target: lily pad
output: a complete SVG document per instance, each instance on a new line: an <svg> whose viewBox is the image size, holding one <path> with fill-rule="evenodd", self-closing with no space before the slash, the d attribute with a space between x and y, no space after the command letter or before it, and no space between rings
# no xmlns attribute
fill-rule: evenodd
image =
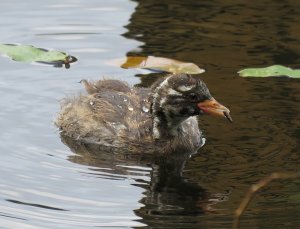
<svg viewBox="0 0 300 229"><path fill-rule="evenodd" d="M293 78L300 78L300 70L297 70L289 68L284 66L278 65L275 65L271 66L263 68L250 68L244 69L239 71L238 74L243 77L264 77L281 76L285 76Z"/></svg>
<svg viewBox="0 0 300 229"><path fill-rule="evenodd" d="M117 65L123 68L128 69L133 68L146 69L154 71L165 72L175 73L196 74L200 74L206 71L195 64L193 63L182 62L177 60L161 57L157 57L151 56L145 57L129 56L131 57L121 58L123 59L114 60L111 62L113 65Z"/></svg>
<svg viewBox="0 0 300 229"><path fill-rule="evenodd" d="M6 44L0 44L0 51L3 55L8 57L15 61L27 62L32 63L30 62L35 62L52 65L56 67L62 67L64 64L66 68L70 68L70 64L78 60L74 57L69 55L63 52L55 50L49 50L41 48L38 48L31 45L26 45Z"/></svg>

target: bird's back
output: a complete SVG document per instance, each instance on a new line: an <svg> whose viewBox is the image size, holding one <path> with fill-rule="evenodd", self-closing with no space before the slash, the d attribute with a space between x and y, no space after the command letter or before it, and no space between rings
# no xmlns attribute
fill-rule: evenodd
<svg viewBox="0 0 300 229"><path fill-rule="evenodd" d="M150 140L152 122L149 114L150 106L148 99L150 91L144 88L130 88L127 84L120 81L112 80L103 80L91 83L86 81L84 85L89 95L81 95L77 97L65 99L62 103L62 109L56 122L62 131L71 137L80 140L88 142L111 146L121 147L128 144L128 142L133 141L137 142Z"/></svg>

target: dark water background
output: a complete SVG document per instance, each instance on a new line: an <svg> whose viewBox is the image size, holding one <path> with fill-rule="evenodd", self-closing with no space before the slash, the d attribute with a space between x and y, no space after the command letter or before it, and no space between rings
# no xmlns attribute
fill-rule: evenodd
<svg viewBox="0 0 300 229"><path fill-rule="evenodd" d="M2 57L0 61L0 124L1 128L0 139L0 228L135 228L143 226L150 228L231 228L233 213L250 185L274 171L297 171L300 167L300 123L299 118L300 80L285 78L252 79L240 78L236 72L244 67L263 67L275 64L281 64L300 69L300 2L295 0L277 1L258 0L254 1L175 1L81 0L13 1L1 0L0 5L0 42L30 44L40 47L66 51L80 59L69 70L14 62ZM98 79L103 76L126 80L131 84L150 85L158 75L141 75L137 70L125 70L105 64L109 60L127 55L155 55L193 62L207 70L201 77L208 85L215 98L230 108L234 121L232 125L220 119L201 117L200 124L207 138L207 144L181 168L175 164L170 163L166 166L119 155L95 154L96 149L74 146L70 148L63 144L53 122L59 109L59 99L83 91L78 82L81 78ZM300 179L274 181L255 198L242 218L241 228L300 228Z"/></svg>

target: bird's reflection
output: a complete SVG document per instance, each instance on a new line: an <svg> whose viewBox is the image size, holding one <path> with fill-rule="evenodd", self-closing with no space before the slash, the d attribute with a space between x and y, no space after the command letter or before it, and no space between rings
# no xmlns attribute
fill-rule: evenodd
<svg viewBox="0 0 300 229"><path fill-rule="evenodd" d="M128 166L141 166L151 168L150 177L150 182L146 181L142 182L139 179L135 185L144 188L144 196L139 202L144 205L140 208L135 210L135 214L141 218L141 222L149 226L165 225L166 220L173 218L172 221L174 221L174 216L181 216L181 217L202 215L213 211L211 206L220 200L214 198L198 184L187 181L182 176L182 172L186 162L191 155L187 153L183 154L175 151L174 154L166 156L158 156L143 154L129 154L101 146L92 144L81 143L63 135L61 135L62 142L68 146L75 154L69 157L69 160L75 163L91 166L101 169L106 168L106 171L115 175L128 175Z"/></svg>

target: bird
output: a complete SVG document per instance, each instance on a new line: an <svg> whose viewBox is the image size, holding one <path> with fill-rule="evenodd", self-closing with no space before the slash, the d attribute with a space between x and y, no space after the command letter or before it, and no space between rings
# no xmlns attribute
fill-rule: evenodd
<svg viewBox="0 0 300 229"><path fill-rule="evenodd" d="M78 83L82 83L83 84L85 89L88 94L92 94L96 93L102 89L102 90L108 87L109 88L116 91L123 92L130 92L130 89L127 84L121 81L108 79L92 82L87 81L89 80L83 79Z"/></svg>
<svg viewBox="0 0 300 229"><path fill-rule="evenodd" d="M192 76L188 74L168 74L154 82L150 88L136 87L131 87L125 82L117 80L105 79L94 81L81 80L81 81L87 93L65 98L61 102L61 109L55 122L56 125L60 130L61 135L66 136L77 141L89 144L95 144L110 148L128 152L163 155L174 154L194 153L204 144L205 139L199 126L197 116L208 114L223 117L231 122L230 110L215 100L205 83L200 78Z"/></svg>

